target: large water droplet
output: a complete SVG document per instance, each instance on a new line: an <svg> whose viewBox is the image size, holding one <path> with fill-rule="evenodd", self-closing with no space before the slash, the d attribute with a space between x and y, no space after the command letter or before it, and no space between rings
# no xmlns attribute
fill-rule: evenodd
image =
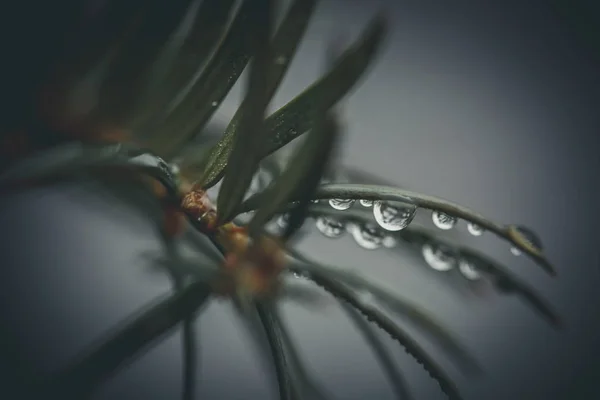
<svg viewBox="0 0 600 400"><path fill-rule="evenodd" d="M517 232L521 235L524 240L539 250L543 250L543 245L538 235L531 229L521 225L517 225L515 228ZM516 247L512 247L510 250L513 255L518 256L522 254L522 251Z"/></svg>
<svg viewBox="0 0 600 400"><path fill-rule="evenodd" d="M469 280L477 280L481 278L481 274L477 271L472 262L464 258L459 260L458 266L459 270L464 277Z"/></svg>
<svg viewBox="0 0 600 400"><path fill-rule="evenodd" d="M348 230L352 235L358 245L366 249L372 250L381 247L384 239L385 235L384 231L374 224L370 223L357 225L353 224L349 225Z"/></svg>
<svg viewBox="0 0 600 400"><path fill-rule="evenodd" d="M440 229L444 230L448 230L453 228L456 224L457 220L456 218L445 213L438 211L434 211L432 214L432 218L434 225Z"/></svg>
<svg viewBox="0 0 600 400"><path fill-rule="evenodd" d="M449 247L439 244L435 244L425 243L422 248L422 253L425 260L432 269L439 271L447 271L453 268L456 264L456 260L452 251Z"/></svg>
<svg viewBox="0 0 600 400"><path fill-rule="evenodd" d="M468 223L467 228L467 230L471 235L476 236L480 236L483 234L484 230L482 227L473 223Z"/></svg>
<svg viewBox="0 0 600 400"><path fill-rule="evenodd" d="M316 226L319 231L325 236L331 238L336 238L342 236L345 230L345 227L343 223L332 218L328 217L318 217L316 221Z"/></svg>
<svg viewBox="0 0 600 400"><path fill-rule="evenodd" d="M413 219L416 212L416 208L414 205L403 203L391 203L384 201L375 201L373 209L374 218L381 227L389 231L398 231L407 227Z"/></svg>
<svg viewBox="0 0 600 400"><path fill-rule="evenodd" d="M330 198L329 203L331 207L337 210L346 210L350 208L353 204L356 201L352 199L331 199Z"/></svg>
<svg viewBox="0 0 600 400"><path fill-rule="evenodd" d="M373 201L371 200L364 200L362 199L359 201L360 205L361 205L365 207L371 207L373 205Z"/></svg>

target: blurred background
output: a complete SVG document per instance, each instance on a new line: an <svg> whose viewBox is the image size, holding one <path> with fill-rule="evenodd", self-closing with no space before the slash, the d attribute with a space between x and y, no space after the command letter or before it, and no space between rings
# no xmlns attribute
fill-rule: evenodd
<svg viewBox="0 0 600 400"><path fill-rule="evenodd" d="M566 330L554 331L518 297L500 295L483 284L467 284L452 274L430 270L418 251L408 248L366 250L358 246L350 234L334 240L323 237L309 221L300 247L318 259L360 271L429 310L450 328L485 367L486 375L475 379L462 376L441 353L439 358L468 399L600 399L599 316L600 253L598 203L600 76L598 72L598 51L593 34L598 19L591 1L562 3L538 0L491 2L455 1L323 0L272 107L278 109L323 73L326 46L335 37L350 43L373 14L385 7L393 27L378 63L341 106L346 135L340 162L370 173L401 187L449 199L478 211L496 221L521 223L537 230L559 275L552 280L526 258L512 256L507 245L491 235L471 237L462 223L451 233L436 232L486 252L536 288L565 318ZM21 359L21 365L3 366L0 398L10 399L18 388L18 370L54 371L137 309L171 290L168 277L151 271L143 254L159 247L148 220L131 214L119 204L105 203L84 187L63 185L0 199L0 224L4 233L0 246L4 266L0 279L2 350L11 359ZM286 305L286 315L306 363L339 400L393 399L386 378L358 332L333 301L318 312L292 304ZM268 372L257 361L257 351L227 302L213 301L197 321L200 342L199 399L275 399ZM122 371L97 393L93 399L172 399L179 395L181 378L180 335L174 334ZM444 399L440 389L411 357L382 334L405 374L415 399ZM218 111L212 126L223 128L238 106L243 86L239 83ZM425 213L424 224L434 229ZM436 346L425 346L438 356Z"/></svg>

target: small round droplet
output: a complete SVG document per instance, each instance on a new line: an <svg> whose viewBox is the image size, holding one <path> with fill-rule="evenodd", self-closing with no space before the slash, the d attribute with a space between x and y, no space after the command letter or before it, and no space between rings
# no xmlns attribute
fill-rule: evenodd
<svg viewBox="0 0 600 400"><path fill-rule="evenodd" d="M355 200L351 199L331 199L330 198L329 203L331 207L337 210L346 210L348 209L354 204Z"/></svg>
<svg viewBox="0 0 600 400"><path fill-rule="evenodd" d="M217 107L218 106L218 102L216 101L214 101L211 103L212 107Z"/></svg>
<svg viewBox="0 0 600 400"><path fill-rule="evenodd" d="M356 225L354 224L350 225L348 231L351 233L357 244L365 249L371 250L376 249L382 246L385 235L384 231L375 225L376 224L367 223L366 224Z"/></svg>
<svg viewBox="0 0 600 400"><path fill-rule="evenodd" d="M473 223L469 222L467 226L467 230L471 235L476 236L480 236L483 234L484 230L482 227Z"/></svg>
<svg viewBox="0 0 600 400"><path fill-rule="evenodd" d="M416 212L416 208L413 204L399 203L391 203L384 201L377 201L374 203L373 210L374 218L381 227L389 231L398 231L407 227L414 218Z"/></svg>
<svg viewBox="0 0 600 400"><path fill-rule="evenodd" d="M275 63L278 65L284 65L286 63L287 59L285 56L279 56L275 58Z"/></svg>
<svg viewBox="0 0 600 400"><path fill-rule="evenodd" d="M319 231L325 236L331 238L336 238L342 236L345 230L345 227L343 223L332 218L328 217L318 217L316 221L316 226Z"/></svg>
<svg viewBox="0 0 600 400"><path fill-rule="evenodd" d="M427 243L422 246L422 253L425 260L431 268L437 271L442 271L442 272L450 270L455 266L456 260L450 248L446 246L438 244L433 244Z"/></svg>
<svg viewBox="0 0 600 400"><path fill-rule="evenodd" d="M364 200L362 199L359 201L360 205L361 205L365 207L371 207L373 205L373 201L371 200Z"/></svg>
<svg viewBox="0 0 600 400"><path fill-rule="evenodd" d="M398 243L397 239L394 236L388 235L383 238L382 245L387 248L391 248L395 247Z"/></svg>
<svg viewBox="0 0 600 400"><path fill-rule="evenodd" d="M456 225L457 219L454 217L439 211L434 211L432 214L432 218L434 225L440 229L445 230L450 230Z"/></svg>
<svg viewBox="0 0 600 400"><path fill-rule="evenodd" d="M521 225L518 225L514 227L516 231L522 238L522 239L533 247L540 251L544 250L543 249L543 245L538 235L531 229ZM513 255L518 256L522 254L522 251L516 247L512 247L510 250Z"/></svg>
<svg viewBox="0 0 600 400"><path fill-rule="evenodd" d="M464 277L469 280L477 280L481 278L481 277L480 273L476 270L471 261L464 259L460 259L458 265L459 270Z"/></svg>

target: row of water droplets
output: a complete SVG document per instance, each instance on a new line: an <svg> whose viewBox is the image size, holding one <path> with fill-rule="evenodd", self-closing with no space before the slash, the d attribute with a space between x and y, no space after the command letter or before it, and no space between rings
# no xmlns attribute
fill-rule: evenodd
<svg viewBox="0 0 600 400"><path fill-rule="evenodd" d="M405 228L412 222L417 210L416 206L408 203L364 200L359 200L360 205L367 207L373 207L373 214L376 221L382 228L388 231L399 231ZM442 230L449 230L455 227L457 223L457 218L439 211L432 212L432 219L435 226ZM331 207L337 210L348 210L355 202L355 200L337 199L330 199L329 203ZM481 236L485 230L475 224L469 223L467 228L469 233L475 236Z"/></svg>
<svg viewBox="0 0 600 400"><path fill-rule="evenodd" d="M415 214L416 207L409 205L405 208L393 207L384 202L374 202L366 200L360 200L361 205L368 207L375 203L375 214L378 224L370 223L344 222L328 216L320 216L316 218L316 227L320 233L329 238L338 238L348 232L359 246L365 249L374 250L382 247L387 248L394 248L399 241L388 231L398 231L408 226ZM479 275L471 263L465 260L457 261L455 257L443 247L430 244L425 244L422 249L424 258L431 268L440 271L447 271L451 269L457 264L460 271L467 279L478 279ZM354 200L346 201L338 201L334 200L329 203L338 210L346 210L354 204ZM288 219L288 214L281 214L276 223L282 228L286 226ZM381 229L387 227L392 229ZM401 223L396 222L400 219Z"/></svg>
<svg viewBox="0 0 600 400"><path fill-rule="evenodd" d="M478 270L472 261L464 257L457 256L451 248L441 243L433 243L429 242L424 244L422 247L422 253L423 257L429 266L436 271L445 272L457 268L463 277L469 280L477 280L481 278L481 276Z"/></svg>
<svg viewBox="0 0 600 400"><path fill-rule="evenodd" d="M373 207L373 214L375 220L381 228L391 232L399 231L407 227L412 221L417 211L417 207L413 204L397 202L378 201L366 200L359 200L360 205L366 207ZM458 219L455 217L440 211L432 211L432 218L433 223L438 229L445 230L451 230L457 225ZM517 226L518 231L528 242L538 249L542 250L542 244L537 234L527 227L521 226ZM350 199L330 199L329 203L332 208L342 211L348 209L353 206L356 200ZM484 229L478 225L468 221L467 226L467 230L472 236L479 237L484 233ZM513 246L510 250L513 255L517 256L521 254L520 250Z"/></svg>
<svg viewBox="0 0 600 400"><path fill-rule="evenodd" d="M390 248L394 247L398 243L396 238L385 231L375 224L371 223L366 223L362 224L351 222L346 224L336 219L324 216L319 216L316 221L316 227L323 235L329 238L337 238L342 236L346 232L350 233L359 246L366 249L373 250L381 247ZM479 279L480 275L472 262L464 258L457 257L451 248L441 244L425 243L422 247L422 254L424 259L431 268L437 271L448 271L456 267L465 278L471 280Z"/></svg>
<svg viewBox="0 0 600 400"><path fill-rule="evenodd" d="M392 236L387 234L386 231L396 232L406 228L412 221L418 209L415 205L397 202L393 204L386 201L359 200L359 204L364 207L373 207L373 216L379 227L374 224L361 224L351 223L346 226L341 222L329 217L318 217L316 225L318 230L327 237L339 237L347 230L361 247L368 249L375 249L381 247L394 247L398 241ZM450 247L440 243L427 242L423 244L421 249L423 258L432 269L443 272L457 268L463 277L469 280L476 280L482 278L473 261L457 255ZM457 218L439 211L432 211L432 223L441 230L449 230L454 228L458 222ZM530 243L541 249L542 245L537 235L531 230L525 227L519 226L518 230ZM329 203L331 207L337 210L346 210L353 206L356 201L351 199L330 199ZM470 221L467 225L467 231L472 235L478 237L484 233L484 229ZM513 255L520 255L521 251L512 246L511 251Z"/></svg>

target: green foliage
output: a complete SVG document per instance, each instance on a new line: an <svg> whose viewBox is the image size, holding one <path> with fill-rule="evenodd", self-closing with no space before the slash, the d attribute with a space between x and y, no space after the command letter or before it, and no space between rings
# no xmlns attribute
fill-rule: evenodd
<svg viewBox="0 0 600 400"><path fill-rule="evenodd" d="M73 177L101 181L135 209L141 207L131 192L135 187L129 181L115 189L111 183L115 174L147 175L164 184L170 204L179 201L178 185L181 179L190 179L205 190L222 181L217 201L218 223L228 222L246 211L257 211L246 226L256 249L271 219L286 211L290 217L277 243L282 243L289 263L280 281L299 273L338 299L379 359L398 398L407 399L411 393L371 327L379 327L408 351L435 379L450 399L461 399L458 388L443 368L408 331L389 316L388 312L401 317L427 335L468 374L481 372L478 364L448 331L426 310L346 269L326 266L294 250L292 239L299 237L302 224L310 218L330 217L341 223L373 223L371 216L358 210L337 211L310 200L348 199L401 202L468 221L512 244L552 275L556 274L540 246L515 225L501 225L462 206L434 197L380 184L321 184L329 170L341 132L331 108L354 87L377 56L387 30L383 13L373 18L354 44L340 54L327 73L289 103L267 118L264 112L282 80L304 34L318 1L294 0L289 7L280 26L274 31L274 0L242 1L238 8L233 1L174 1L167 6L155 0L138 9L118 2L108 4L104 16L113 30L98 30L73 40L69 45L78 64L67 58L53 76L61 84L79 83L86 76L102 67L95 102L89 113L99 125L133 128L133 136L143 148L127 144L103 146L74 141L29 155L0 173L0 190L22 190L38 184L51 184ZM177 325L184 324L184 399L193 399L196 356L193 323L202 306L216 294L213 282L231 279L220 265L227 254L215 234L201 230L209 241L194 243L200 252L210 255L214 264L200 265L197 259L181 257L173 239L163 229L161 216L152 217L164 245L164 255L152 261L171 275L175 293L125 323L70 366L36 386L35 390L69 398L86 396L105 379ZM256 337L264 339L273 365L280 399L328 399L304 366L278 313L278 300L287 294L284 284L280 291L265 298L252 298L243 311L239 299L232 296ZM430 232L410 226L390 235L402 242L416 247L428 243L444 244L457 257L468 260L500 288L518 294L556 328L561 322L550 306L505 267L474 250L448 243ZM194 152L189 144L201 135L212 115L250 62L251 66L245 99L217 142ZM282 172L272 153L308 132ZM266 170L274 181L246 199L252 180ZM383 306L366 305L358 294L367 291ZM179 174L159 157L178 161L183 172ZM202 228L200 220L189 218L191 227ZM143 195L157 205L157 200L147 189ZM60 93L77 90L70 86ZM372 179L358 174L363 181Z"/></svg>
<svg viewBox="0 0 600 400"><path fill-rule="evenodd" d="M229 221L234 215L235 210L243 199L257 169L260 160L258 156L260 149L265 141L264 122L264 117L271 95L268 90L267 82L269 65L272 58L268 44L271 34L270 29L273 10L269 0L254 3L257 8L251 14L256 20L255 25L257 29L250 35L252 44L250 48L253 55L253 62L249 74L247 94L240 108L240 133L236 138L231 151L232 157L225 170L226 174L217 201L219 222Z"/></svg>
<svg viewBox="0 0 600 400"><path fill-rule="evenodd" d="M358 39L356 43L341 56L337 64L324 76L291 101L268 118L265 122L265 129L269 134L269 144L263 150L262 157L269 155L312 128L322 109L332 107L354 86L373 60L380 46L386 29L385 22L382 16L377 16L371 22ZM226 132L225 136L214 148L210 156L205 175L200 180L203 187L210 187L219 181L229 155L232 140Z"/></svg>
<svg viewBox="0 0 600 400"><path fill-rule="evenodd" d="M287 226L286 231L282 236L287 239L294 234L305 220L311 196L319 184L323 174L326 170L334 148L339 130L331 116L324 116L321 121L308 135L305 141L290 161L290 166L273 185L264 191L265 197L264 203L254 216L249 224L250 231L254 232L266 225L271 219L289 203L291 198L296 198Z"/></svg>
<svg viewBox="0 0 600 400"><path fill-rule="evenodd" d="M250 60L252 51L246 38L250 35L257 20L252 18L254 5L253 1L245 0L240 6L223 37L219 39L216 49L197 78L193 75L188 77L188 86L174 98L166 93L163 101L167 103L163 118L148 129L154 134L151 143L161 151L157 154L169 157L177 153L185 143L189 141L210 119L227 94L236 82ZM190 48L184 55L188 57L195 52ZM151 118L147 126L153 122ZM172 106L169 102L175 102Z"/></svg>
<svg viewBox="0 0 600 400"><path fill-rule="evenodd" d="M316 0L295 0L291 5L282 23L270 44L270 57L266 66L265 96L268 100L272 98L284 77L307 27L316 4ZM253 107L252 103L244 102L233 117L219 142L213 146L204 166L204 171L199 180L200 185L204 187L210 187L222 177L231 153L239 131L244 126L240 120L251 111L246 109ZM261 147L257 149L257 158L263 158L265 143L261 143ZM268 129L263 125L265 141L269 141Z"/></svg>

